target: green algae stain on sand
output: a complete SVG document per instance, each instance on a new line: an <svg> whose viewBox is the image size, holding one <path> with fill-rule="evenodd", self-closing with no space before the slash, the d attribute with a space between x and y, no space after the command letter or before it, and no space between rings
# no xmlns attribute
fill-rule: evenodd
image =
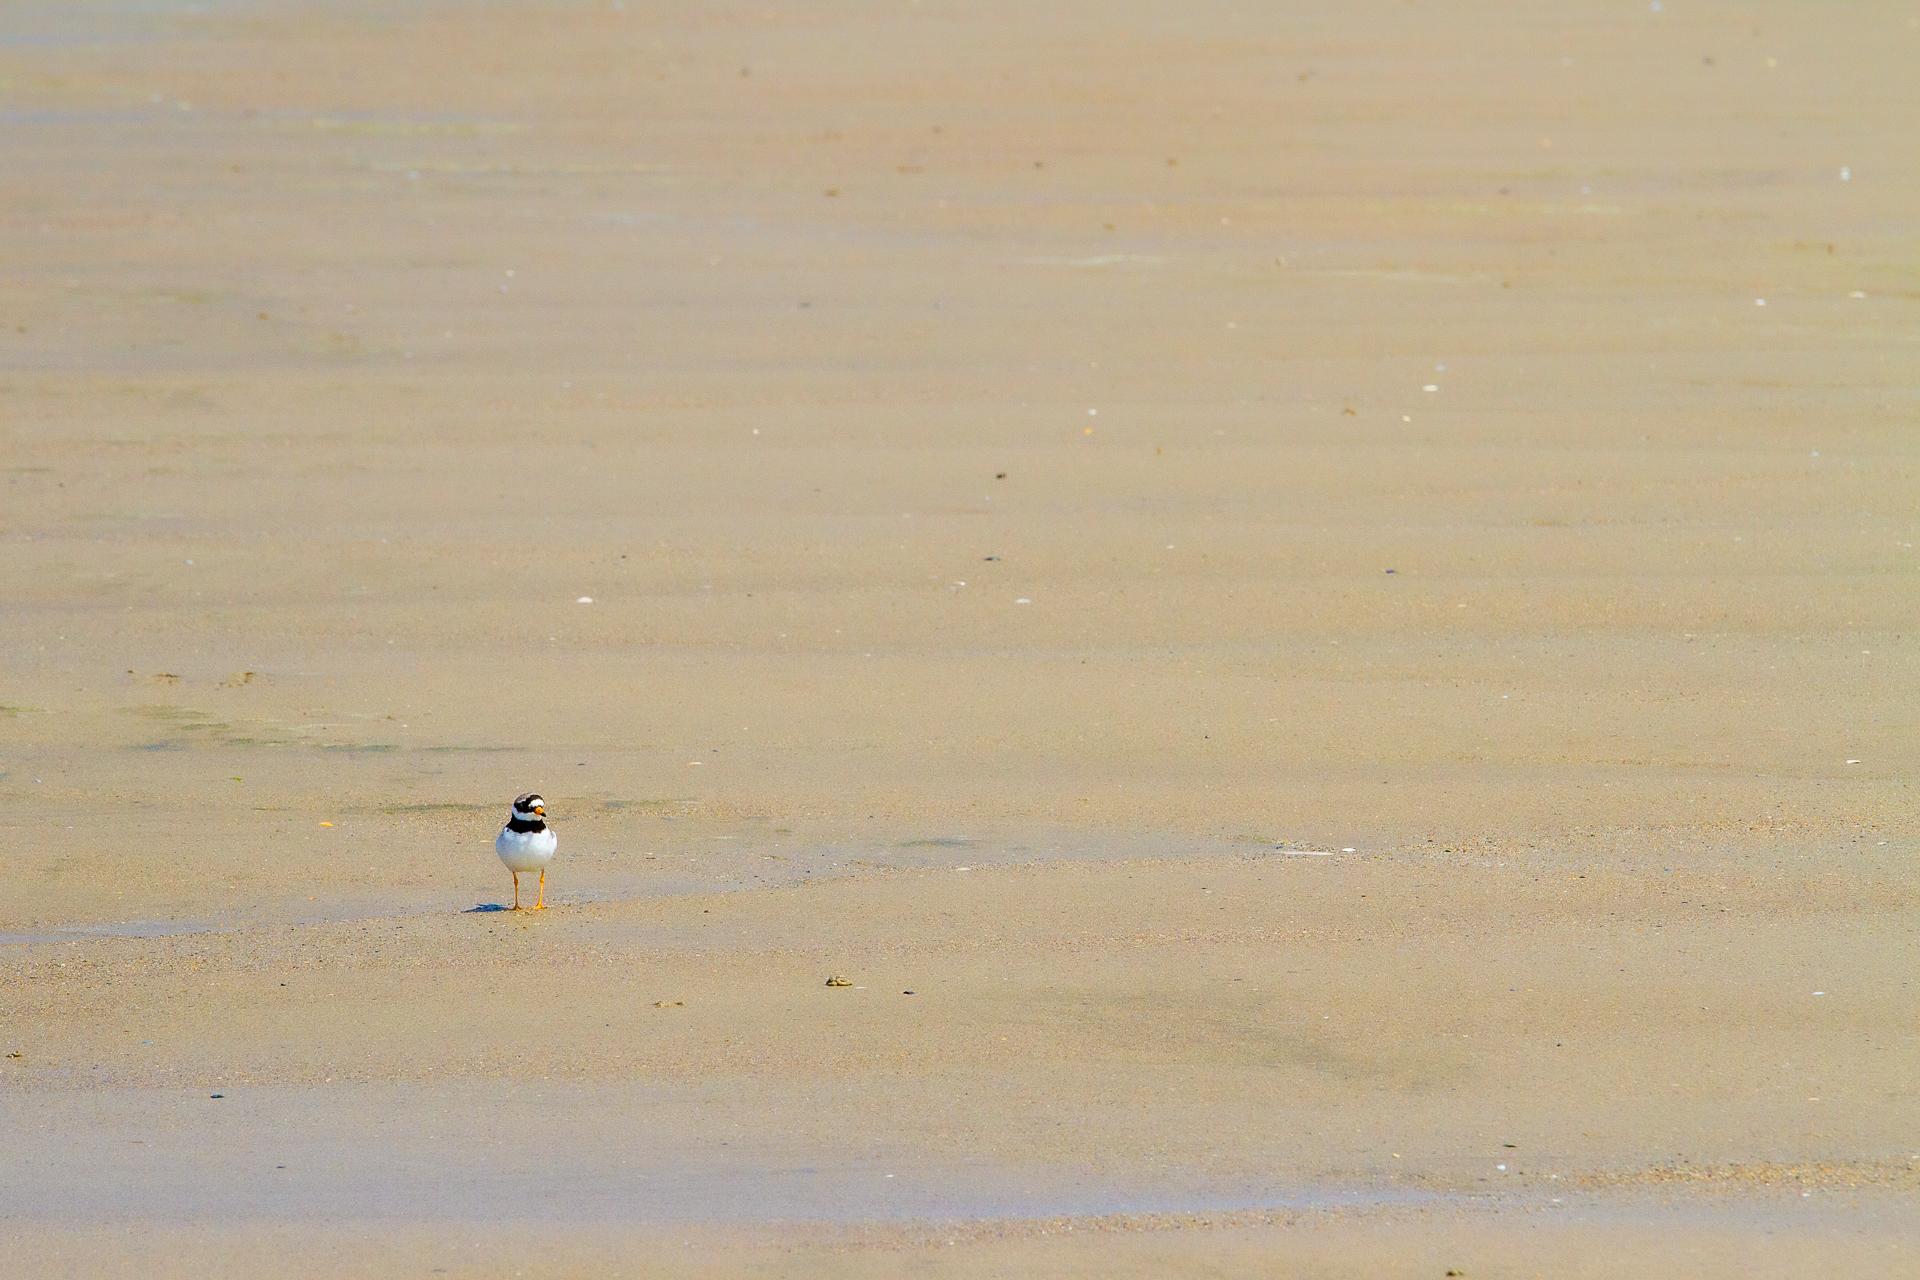
<svg viewBox="0 0 1920 1280"><path fill-rule="evenodd" d="M391 816L427 814L460 814L490 812L502 807L491 803L404 803L377 807L373 812Z"/></svg>

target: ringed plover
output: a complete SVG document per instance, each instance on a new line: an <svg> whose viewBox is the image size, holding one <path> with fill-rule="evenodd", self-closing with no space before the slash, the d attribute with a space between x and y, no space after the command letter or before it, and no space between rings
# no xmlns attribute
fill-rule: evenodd
<svg viewBox="0 0 1920 1280"><path fill-rule="evenodd" d="M496 837L494 850L513 875L514 889L514 910L521 910L518 879L519 874L537 872L539 876L538 898L531 910L544 910L544 886L547 867L553 859L557 846L557 836L547 825L544 799L538 793L524 793L513 801L508 820Z"/></svg>

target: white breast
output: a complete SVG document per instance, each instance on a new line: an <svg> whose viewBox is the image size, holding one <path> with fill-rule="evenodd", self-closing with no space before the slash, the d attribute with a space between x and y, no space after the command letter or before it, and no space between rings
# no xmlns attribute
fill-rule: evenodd
<svg viewBox="0 0 1920 1280"><path fill-rule="evenodd" d="M551 828L535 832L516 832L504 827L495 840L496 853L510 870L517 872L532 872L541 870L551 862L557 847L557 837Z"/></svg>

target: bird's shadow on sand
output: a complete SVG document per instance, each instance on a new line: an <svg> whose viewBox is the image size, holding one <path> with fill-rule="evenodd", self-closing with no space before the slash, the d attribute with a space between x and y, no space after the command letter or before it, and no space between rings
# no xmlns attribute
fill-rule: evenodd
<svg viewBox="0 0 1920 1280"><path fill-rule="evenodd" d="M504 912L511 909L503 903L481 903L464 910L463 914Z"/></svg>

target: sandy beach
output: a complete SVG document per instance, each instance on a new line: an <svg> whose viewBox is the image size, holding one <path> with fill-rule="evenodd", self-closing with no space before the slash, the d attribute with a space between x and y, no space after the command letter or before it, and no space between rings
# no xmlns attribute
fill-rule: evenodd
<svg viewBox="0 0 1920 1280"><path fill-rule="evenodd" d="M1898 3L825 4L23 1L0 6L0 783L9 871L0 903L0 1243L14 1276L1891 1276L1920 1272L1920 794L1920 523L1918 17ZM561 840L546 913L516 913L490 842L516 792L542 792Z"/></svg>

